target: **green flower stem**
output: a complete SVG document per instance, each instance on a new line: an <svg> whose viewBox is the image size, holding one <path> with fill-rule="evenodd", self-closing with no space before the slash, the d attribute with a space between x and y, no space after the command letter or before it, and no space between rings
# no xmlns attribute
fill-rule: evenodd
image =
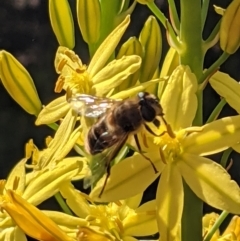
<svg viewBox="0 0 240 241"><path fill-rule="evenodd" d="M98 44L90 44L88 45L90 60L92 58L96 51L98 47Z"/></svg>
<svg viewBox="0 0 240 241"><path fill-rule="evenodd" d="M181 228L182 236L181 241L202 241L202 226L200 225L202 222L203 203L202 202L192 191L187 184L183 181L184 185L184 206L182 218L182 224Z"/></svg>
<svg viewBox="0 0 240 241"><path fill-rule="evenodd" d="M224 167L225 168L226 168L229 157L233 150L234 149L230 148L228 149L223 152L223 153L220 163L220 165Z"/></svg>
<svg viewBox="0 0 240 241"><path fill-rule="evenodd" d="M167 19L164 15L156 5L154 2L151 2L147 4L148 7L152 12L158 19L163 25L166 29L166 22L168 21Z"/></svg>
<svg viewBox="0 0 240 241"><path fill-rule="evenodd" d="M115 19L118 14L118 12L120 8L121 1L105 0L101 0L101 29L100 38L98 42L95 46L93 46L96 50L103 41L116 26L115 25ZM90 53L92 52L90 49Z"/></svg>
<svg viewBox="0 0 240 241"><path fill-rule="evenodd" d="M202 31L201 12L201 8L202 0L180 0L181 7L181 14L180 33L181 51L179 52L180 58L180 63L184 65L188 65L193 73L196 75L197 79L201 78L202 72L204 55L202 47ZM182 231L182 241L202 241L202 209L203 203L188 186L184 183L184 207L182 217L182 223L181 227ZM194 122L194 124L201 125L202 123L202 93L200 90L197 94L198 100L198 108ZM191 19L188 17L191 16Z"/></svg>
<svg viewBox="0 0 240 241"><path fill-rule="evenodd" d="M217 40L215 39L218 39L217 36L219 33L220 26L221 20L219 20L217 24L215 26L213 30L209 36L206 40L203 45L204 51L205 52L215 44Z"/></svg>
<svg viewBox="0 0 240 241"><path fill-rule="evenodd" d="M226 101L225 99L221 99L221 100L215 108L211 114L206 122L207 123L209 123L217 119L218 116L227 102Z"/></svg>
<svg viewBox="0 0 240 241"><path fill-rule="evenodd" d="M204 80L208 78L208 76L212 74L218 69L220 65L226 61L230 55L231 54L229 54L225 52L223 52L223 54L219 57L217 61L212 64L202 75L199 79L199 82L200 84L204 82Z"/></svg>
<svg viewBox="0 0 240 241"><path fill-rule="evenodd" d="M52 123L47 125L52 129L56 131L58 129L59 125L55 123Z"/></svg>
<svg viewBox="0 0 240 241"><path fill-rule="evenodd" d="M180 27L180 24L178 14L176 8L176 6L174 0L168 0L169 5L170 9L173 22L177 31L179 31Z"/></svg>
<svg viewBox="0 0 240 241"><path fill-rule="evenodd" d="M201 26L201 0L194 0L196 1L188 0L181 0L181 14L180 37L180 42L182 43L182 47L180 53L180 60L181 64L189 66L192 72L196 75L197 79L202 75L203 63L202 37ZM191 20L189 20L189 16L191 16Z"/></svg>
<svg viewBox="0 0 240 241"><path fill-rule="evenodd" d="M65 213L73 216L73 214L71 210L69 208L65 202L63 198L60 194L59 192L54 195L54 196L60 206Z"/></svg>
<svg viewBox="0 0 240 241"><path fill-rule="evenodd" d="M223 211L219 217L217 221L216 221L211 229L205 237L203 241L210 241L213 235L225 219L229 213L225 211Z"/></svg>
<svg viewBox="0 0 240 241"><path fill-rule="evenodd" d="M203 0L202 7L201 16L202 26L201 30L203 31L205 23L207 16L209 5L209 0Z"/></svg>

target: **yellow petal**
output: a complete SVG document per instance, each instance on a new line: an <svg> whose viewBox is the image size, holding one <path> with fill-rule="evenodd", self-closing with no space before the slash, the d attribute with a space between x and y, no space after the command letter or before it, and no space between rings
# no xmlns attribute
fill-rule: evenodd
<svg viewBox="0 0 240 241"><path fill-rule="evenodd" d="M123 221L124 233L125 235L134 236L145 236L152 235L158 232L158 230L156 218L156 204L155 200L146 203L141 206L140 208L135 210L135 213L130 213Z"/></svg>
<svg viewBox="0 0 240 241"><path fill-rule="evenodd" d="M57 166L54 168L50 170L43 170L36 173L36 177L32 179L26 188L23 194L23 198L25 198L30 203L37 206L38 205L45 200L51 197L56 194L59 190L60 186L63 182L71 180L71 178L77 174L82 167L82 163L80 162L76 162L74 163L70 163L70 165L62 166Z"/></svg>
<svg viewBox="0 0 240 241"><path fill-rule="evenodd" d="M139 240L130 236L124 236L122 240L125 241L137 241Z"/></svg>
<svg viewBox="0 0 240 241"><path fill-rule="evenodd" d="M6 89L13 99L27 112L31 114L36 115L40 112L41 108L41 102L38 96L38 94L33 81L31 77L27 71L20 62L19 62L9 53L3 50L4 51L0 51L0 77L3 84Z"/></svg>
<svg viewBox="0 0 240 241"><path fill-rule="evenodd" d="M185 152L200 155L208 155L216 153L224 150L236 144L240 141L240 116L227 117L217 120L203 126L202 130L198 132L193 133L184 138L182 142L182 146Z"/></svg>
<svg viewBox="0 0 240 241"><path fill-rule="evenodd" d="M64 155L66 155L71 149L74 145L78 137L80 136L79 127L77 128L73 131L74 128L76 123L76 117L70 109L68 113L56 132L55 136L54 137L49 144L47 149L44 150L39 158L38 163L39 168L42 169L47 166L48 166L51 161L53 166L54 164L55 166L55 162L59 161L65 157Z"/></svg>
<svg viewBox="0 0 240 241"><path fill-rule="evenodd" d="M80 227L77 236L77 240L80 241L114 241L117 239L109 233L105 231L103 232L100 227L94 226L90 226L92 227Z"/></svg>
<svg viewBox="0 0 240 241"><path fill-rule="evenodd" d="M136 195L125 200L124 201L125 204L129 207L133 209L135 209L140 205L143 195L143 193L140 193Z"/></svg>
<svg viewBox="0 0 240 241"><path fill-rule="evenodd" d="M102 96L106 93L107 93L112 89L116 87L121 84L124 80L126 80L128 76L135 72L140 66L141 62L141 58L140 57L136 55L131 55L133 56L123 56L121 59L112 61L102 70L96 74L92 80L94 84L92 88L93 88L94 92L97 96Z"/></svg>
<svg viewBox="0 0 240 241"><path fill-rule="evenodd" d="M182 161L177 162L177 164L181 174L186 182L195 194L201 199L208 204L218 209L225 210L229 212L239 214L240 212L240 190L236 182L232 180L230 176L224 168L220 165L209 159L195 155L189 154L185 154Z"/></svg>
<svg viewBox="0 0 240 241"><path fill-rule="evenodd" d="M60 191L62 195L66 200L66 202L73 212L79 217L84 218L90 214L90 205L89 205L87 200L82 196L80 191L76 190L72 184L68 182L66 182L62 184L60 188Z"/></svg>
<svg viewBox="0 0 240 241"><path fill-rule="evenodd" d="M171 47L170 48L167 53L162 66L160 74L160 77L170 76L175 69L176 69L179 64L179 56L177 50Z"/></svg>
<svg viewBox="0 0 240 241"><path fill-rule="evenodd" d="M165 118L167 122L171 125L172 129L176 131L187 127L191 126L197 109L197 99L196 95L197 87L197 80L194 74L193 74L188 66L178 66L174 71L169 79L161 100L161 104L163 108L165 114Z"/></svg>
<svg viewBox="0 0 240 241"><path fill-rule="evenodd" d="M128 15L108 36L102 43L99 47L97 51L95 53L89 65L88 70L92 78L99 70L101 70L115 49L121 38L130 22L130 16Z"/></svg>
<svg viewBox="0 0 240 241"><path fill-rule="evenodd" d="M179 64L179 56L177 50L171 47L170 48L168 51L163 63L160 74L160 78L163 78L171 75L174 70L176 69ZM167 80L163 82L161 82L159 83L158 90L158 96L161 100L164 91L167 85Z"/></svg>
<svg viewBox="0 0 240 241"><path fill-rule="evenodd" d="M27 238L23 231L18 227L16 226L14 227L10 227L2 229L0 233L0 241L27 241Z"/></svg>
<svg viewBox="0 0 240 241"><path fill-rule="evenodd" d="M143 52L141 44L137 38L136 37L132 37L128 39L121 47L116 58L119 59L125 55L129 56L130 55L137 55L141 57L142 57L142 52ZM115 93L117 93L121 90L124 90L135 85L139 77L139 70L137 70L134 74L130 75L124 82L122 82L120 86L119 85L115 91Z"/></svg>
<svg viewBox="0 0 240 241"><path fill-rule="evenodd" d="M47 241L54 241L54 240L58 241L60 240L64 241L73 240L62 232L54 222L45 215L38 209L26 201L18 195L12 191L8 189L8 195L12 203L6 202L1 204L2 208L4 208L13 219L18 226L28 235L38 240Z"/></svg>
<svg viewBox="0 0 240 241"><path fill-rule="evenodd" d="M159 232L162 240L167 241L172 241L176 238L181 221L182 214L183 208L183 189L182 178L178 170L175 165L167 165L167 166L162 173L158 187L156 196L157 208L157 217Z"/></svg>
<svg viewBox="0 0 240 241"><path fill-rule="evenodd" d="M83 219L66 214L61 212L53 211L41 211L58 225L61 226L63 226L71 228L75 228L75 229L79 227L80 226L85 226L89 223L84 219Z"/></svg>
<svg viewBox="0 0 240 241"><path fill-rule="evenodd" d="M70 106L68 102L67 104L66 97L67 96L62 96L49 103L47 106L45 106L39 114L35 123L36 125L49 124L53 123L59 120L66 115L66 114L70 108Z"/></svg>
<svg viewBox="0 0 240 241"><path fill-rule="evenodd" d="M21 161L17 163L10 173L7 179L7 181L5 187L7 189L16 190L20 192L21 193L23 192L25 188L26 178L26 174L25 165L27 160L26 159L22 159ZM17 185L17 187L15 187L15 185L16 183ZM17 183L16 182L17 180Z"/></svg>
<svg viewBox="0 0 240 241"><path fill-rule="evenodd" d="M122 58L115 60L112 61L100 71L92 78L92 81L94 85L100 84L104 84L104 81L108 81L108 79L114 78L115 75L122 80L119 81L122 81L127 78L130 74L134 73L140 66L141 62L141 58L139 56L135 55L130 55L128 56L123 56ZM113 80L117 81L117 77Z"/></svg>
<svg viewBox="0 0 240 241"><path fill-rule="evenodd" d="M155 80L146 81L148 82L141 83L138 85L134 87L132 87L126 90L121 91L111 96L111 98L116 99L124 99L128 98L132 96L136 96L137 94L138 93L145 90L146 88L155 84L155 85L159 83L163 79L153 79Z"/></svg>
<svg viewBox="0 0 240 241"><path fill-rule="evenodd" d="M240 113L240 85L237 81L232 78L227 74L226 74L219 71L213 75L210 79L209 82L214 90L222 97L227 101L227 103L239 113Z"/></svg>
<svg viewBox="0 0 240 241"><path fill-rule="evenodd" d="M71 9L67 0L49 0L49 11L51 24L60 46L65 46L71 49L74 48L75 44L74 25L74 24L72 16Z"/></svg>
<svg viewBox="0 0 240 241"><path fill-rule="evenodd" d="M149 161L145 159L142 155L136 154L130 157L125 159L111 168L111 174L101 198L97 197L102 189L102 186L105 179L105 174L103 177L97 184L89 196L96 201L109 202L128 198L137 194L144 191L159 175L164 167L161 161L160 162L159 151L155 152L152 152L151 155L147 155L155 165L159 173L155 174L154 170Z"/></svg>

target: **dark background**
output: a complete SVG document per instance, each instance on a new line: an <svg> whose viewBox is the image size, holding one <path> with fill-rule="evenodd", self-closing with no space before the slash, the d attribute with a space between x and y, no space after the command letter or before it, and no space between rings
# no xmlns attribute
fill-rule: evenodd
<svg viewBox="0 0 240 241"><path fill-rule="evenodd" d="M11 53L24 65L31 75L34 81L42 103L46 104L58 96L53 91L57 79L57 75L55 71L53 62L58 44L51 28L48 13L48 0L1 0L0 5L0 50L5 49ZM50 128L43 126L34 126L35 117L28 114L17 104L11 98L0 83L0 179L6 178L11 169L20 159L24 157L24 146L27 141L32 138L34 142L40 149L44 148L45 136L53 134ZM131 24L123 38L122 42L134 35L138 36L141 29L150 12L145 6L138 5L133 14ZM72 8L73 15L75 22L76 46L74 50L80 57L87 65L89 61L87 46L83 41L76 21L75 0L69 0ZM240 80L240 51L236 51L221 68L221 71L227 72L238 81ZM232 1L219 0L217 1L210 1L209 13L205 30L203 35L205 39L211 31L220 17L214 11L213 4L225 7ZM204 92L204 119L206 120L220 99L218 95L208 86ZM234 179L240 182L240 160L239 155L233 152L231 156L234 162L230 172ZM220 55L221 51L217 44L207 54L205 61L205 68L209 67ZM155 0L156 4L168 15L168 8L167 1L159 0ZM220 116L237 114L227 104ZM165 36L165 31L162 27L163 40L163 57L167 51L168 46ZM222 155L217 155L213 157L217 162ZM191 21L191 15L188 20ZM151 187L149 191L151 194Z"/></svg>

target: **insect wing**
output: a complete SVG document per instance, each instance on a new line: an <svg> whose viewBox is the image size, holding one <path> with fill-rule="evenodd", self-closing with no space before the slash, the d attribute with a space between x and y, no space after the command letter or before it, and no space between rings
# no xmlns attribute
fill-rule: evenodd
<svg viewBox="0 0 240 241"><path fill-rule="evenodd" d="M107 174L104 185L101 192L101 195L105 187L106 183L106 182L110 174L110 169L112 161L121 158L121 159L125 157L128 151L128 148L123 149L124 155L119 155L120 150L121 150L126 142L128 135L128 133L124 133L115 144L104 151L94 156L92 156L92 159L89 165L89 167L91 171L91 175L88 176L84 178L84 187L85 189L89 187L94 187L101 178L105 173Z"/></svg>
<svg viewBox="0 0 240 241"><path fill-rule="evenodd" d="M120 100L113 100L105 98L99 98L94 96L82 94L78 94L68 99L68 101L71 105L74 110L80 115L92 118L96 118L100 116L106 112L107 110L111 108L113 104L119 101Z"/></svg>

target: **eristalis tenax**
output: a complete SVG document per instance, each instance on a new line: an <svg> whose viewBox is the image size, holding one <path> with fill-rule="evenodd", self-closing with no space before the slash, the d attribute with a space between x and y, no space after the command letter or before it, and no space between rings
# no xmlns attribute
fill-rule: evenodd
<svg viewBox="0 0 240 241"><path fill-rule="evenodd" d="M165 125L167 125L163 117L163 111L158 98L154 95L147 92L139 92L136 97L123 100L116 100L104 98L99 98L94 96L82 94L78 94L68 99L69 102L77 113L84 116L97 119L88 131L85 140L85 149L89 155L95 156L100 153L104 153L106 150L110 150L103 159L100 159L102 163L98 163L98 167L104 168L106 173L106 177L101 191L98 198L100 198L105 188L108 179L110 175L111 163L118 154L126 142L129 136L133 135L139 153L145 157L145 159L149 161L152 166L155 173L158 172L151 160L142 153L139 141L137 136L137 132L142 126L154 136L160 136L155 134L147 124L148 122L152 122L158 125L160 124L157 117L161 117ZM94 174L97 174L96 169ZM163 133L159 135L165 134Z"/></svg>

